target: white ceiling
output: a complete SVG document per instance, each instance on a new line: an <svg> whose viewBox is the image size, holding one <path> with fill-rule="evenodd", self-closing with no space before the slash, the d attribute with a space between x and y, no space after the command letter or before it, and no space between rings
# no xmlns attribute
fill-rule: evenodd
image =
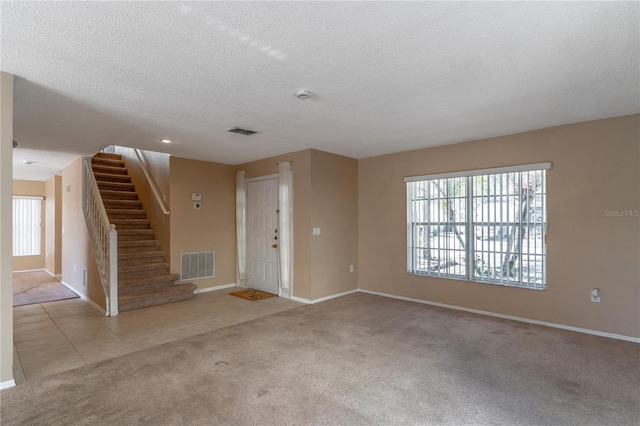
<svg viewBox="0 0 640 426"><path fill-rule="evenodd" d="M349 3L265 2L1 2L1 70L15 75L14 137L19 143L14 162L14 178L44 180L60 170L79 155L90 155L111 143L165 152L178 156L234 164L311 147L356 158L477 139L586 120L640 112L639 2L475 2ZM236 125L261 132L249 137L225 132ZM314 93L310 100L300 101L293 94L302 87ZM175 144L162 145L157 138L174 138ZM26 167L22 160L33 160L38 163Z"/></svg>

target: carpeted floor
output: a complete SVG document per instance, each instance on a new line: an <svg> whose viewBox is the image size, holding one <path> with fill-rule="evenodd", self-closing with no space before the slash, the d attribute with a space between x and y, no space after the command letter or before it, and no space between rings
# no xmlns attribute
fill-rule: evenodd
<svg viewBox="0 0 640 426"><path fill-rule="evenodd" d="M361 293L357 293L314 305L309 305L26 383L1 392L1 425L23 424L212 425L322 424L327 425L418 424L567 425L627 425L640 423L640 345L631 343L448 310Z"/></svg>
<svg viewBox="0 0 640 426"><path fill-rule="evenodd" d="M66 299L77 298L77 294L70 290L50 275L44 271L34 271L30 272L21 272L13 273L13 306L18 306L48 302Z"/></svg>

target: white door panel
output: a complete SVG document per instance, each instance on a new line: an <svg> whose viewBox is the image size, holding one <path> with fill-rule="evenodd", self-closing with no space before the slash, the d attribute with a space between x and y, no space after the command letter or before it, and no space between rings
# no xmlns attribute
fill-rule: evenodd
<svg viewBox="0 0 640 426"><path fill-rule="evenodd" d="M249 265L248 278L248 287L278 295L278 275L277 263L278 259L277 238L278 219L277 212L278 205L277 192L278 188L276 179L248 182L247 199L247 207L248 221L247 234L248 246L250 251L247 264Z"/></svg>

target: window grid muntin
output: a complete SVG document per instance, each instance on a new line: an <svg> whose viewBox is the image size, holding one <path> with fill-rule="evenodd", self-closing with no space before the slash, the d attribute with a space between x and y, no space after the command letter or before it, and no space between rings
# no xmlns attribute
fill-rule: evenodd
<svg viewBox="0 0 640 426"><path fill-rule="evenodd" d="M546 170L521 171L415 181L407 181L409 227L408 238L408 273L458 279L544 290L546 286L546 245L544 240L546 232ZM421 227L423 236L425 228L430 236L432 226L459 227L460 236L463 228L466 247L452 250L457 254L465 252L464 272L442 273L439 266L442 259L442 242L439 241L438 271L433 271L431 265L431 247L428 240L426 247L418 246L419 232L416 227ZM417 215L415 207L421 196L430 203L453 199L457 211L463 200L466 201L465 221L451 220L448 214L444 221L442 210L431 205ZM498 249L495 244L481 244L478 249L478 225L487 233L491 229L494 239L497 226L501 240L503 232L516 239L513 246L509 247L509 240L505 251L502 240ZM433 196L431 184L434 180L439 185L445 184L446 192L440 196ZM487 263L489 274L478 274L476 264L478 256ZM451 181L465 183L458 195L451 194ZM519 247L518 254L512 267L505 260ZM536 175L538 180L533 192L530 187L525 190L523 183L529 183ZM420 259L419 252L428 250L428 268ZM445 239L445 253L449 247L450 239ZM524 218L517 206L526 208ZM451 261L449 254L445 259L445 265ZM509 181L514 189L512 194L509 190ZM476 219L478 210L482 213L479 220ZM507 274L500 273L505 265ZM431 217L435 214L437 221L432 222ZM519 202L515 205L510 204L515 200ZM492 213L490 201L494 204ZM495 207L499 201L500 209ZM528 233L522 239L523 232Z"/></svg>

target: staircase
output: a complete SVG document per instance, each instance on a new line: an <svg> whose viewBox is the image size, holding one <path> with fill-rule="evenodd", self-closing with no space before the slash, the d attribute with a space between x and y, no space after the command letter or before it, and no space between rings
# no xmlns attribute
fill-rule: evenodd
<svg viewBox="0 0 640 426"><path fill-rule="evenodd" d="M118 238L118 305L121 312L140 308L189 299L197 287L190 283L174 285L175 281L179 279L179 275L169 273L169 264L164 262L164 253L159 248L159 242L156 238L148 219L129 176L123 160L119 154L98 153L91 160L92 167L110 223L115 225Z"/></svg>

